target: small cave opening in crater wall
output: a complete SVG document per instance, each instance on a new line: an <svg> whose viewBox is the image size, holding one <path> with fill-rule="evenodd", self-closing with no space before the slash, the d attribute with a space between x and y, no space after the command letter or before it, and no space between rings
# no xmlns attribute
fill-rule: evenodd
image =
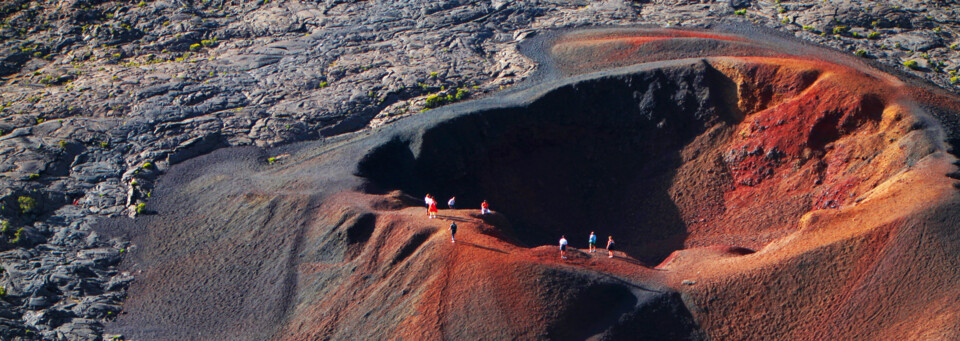
<svg viewBox="0 0 960 341"><path fill-rule="evenodd" d="M564 234L574 247L585 248L588 234L595 230L601 249L610 234L616 239L618 249L653 267L676 250L683 249L692 225L720 215L725 212L724 194L734 188L738 179L724 159L732 157L728 145L745 117L737 107L743 92L732 79L705 62L584 80L557 87L526 105L463 114L424 128L413 136L399 135L369 152L361 161L355 174L369 179L368 191L379 193L397 189L420 198L430 192L442 203L455 194L459 208L478 208L481 201L486 199L494 211L506 215L517 240L526 246L553 245ZM789 201L784 204L758 201L737 210L771 210L794 220L812 208L810 200ZM818 149L844 132L818 128L817 141L806 141ZM797 74L793 86L801 91L815 81L817 73ZM873 107L863 112L879 113L883 105L867 100ZM781 157L776 149L758 152L773 158ZM715 243L737 247L742 246L719 237ZM768 95L761 89L751 96L761 100ZM745 230L770 222L766 221L747 226ZM744 224L733 219L728 224Z"/></svg>

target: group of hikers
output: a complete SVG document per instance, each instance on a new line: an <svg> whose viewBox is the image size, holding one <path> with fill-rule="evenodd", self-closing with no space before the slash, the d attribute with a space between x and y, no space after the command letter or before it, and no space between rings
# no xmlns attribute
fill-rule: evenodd
<svg viewBox="0 0 960 341"><path fill-rule="evenodd" d="M597 250L596 245L597 237L592 230L588 238L588 253L595 253ZM566 255L566 251L568 242L564 234L559 241L560 253L560 257L563 259L567 259ZM606 248L608 254L608 258L614 258L614 253L615 243L612 236L608 236Z"/></svg>
<svg viewBox="0 0 960 341"><path fill-rule="evenodd" d="M424 198L427 209L428 217L431 219L437 218L438 209L436 201L431 194L426 194L425 198ZM488 202L485 199L481 204L481 210L480 214L483 215L491 213ZM450 226L451 236L451 242L455 244L455 235L457 231L457 225L453 221ZM450 198L447 202L449 209L455 209L456 203L456 199L455 196Z"/></svg>
<svg viewBox="0 0 960 341"><path fill-rule="evenodd" d="M438 210L437 203L431 194L426 194L424 199L427 207L428 218L433 219L437 217ZM596 245L597 237L592 230L588 239L589 253L595 253L597 250ZM560 257L567 260L566 253L568 242L564 234L559 241L560 251ZM608 254L608 258L614 258L614 253L615 243L612 236L608 236L606 248ZM485 199L481 204L481 209L480 214L483 215L491 213L488 202ZM452 243L456 243L455 236L458 228L455 222L452 222L450 226L451 238ZM446 202L450 209L455 209L456 203L455 195Z"/></svg>

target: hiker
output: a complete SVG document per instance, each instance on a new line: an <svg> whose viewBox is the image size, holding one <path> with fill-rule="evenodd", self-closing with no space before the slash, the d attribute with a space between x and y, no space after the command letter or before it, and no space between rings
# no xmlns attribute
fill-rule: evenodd
<svg viewBox="0 0 960 341"><path fill-rule="evenodd" d="M485 199L481 204L481 215L491 213L488 202Z"/></svg>
<svg viewBox="0 0 960 341"><path fill-rule="evenodd" d="M564 234L564 236L562 236L559 242L560 250L560 255L562 259L568 259L565 255L568 243L566 239Z"/></svg>
<svg viewBox="0 0 960 341"><path fill-rule="evenodd" d="M438 211L438 209L435 201L433 201L429 204L428 213L430 219L436 218L436 215Z"/></svg>
<svg viewBox="0 0 960 341"><path fill-rule="evenodd" d="M435 201L432 196L432 195L428 193L424 198L426 207L427 209L428 216L430 216L430 207L432 203L435 203Z"/></svg>
<svg viewBox="0 0 960 341"><path fill-rule="evenodd" d="M614 251L615 243L611 235L608 237L607 250L609 254L608 258L613 258L614 256Z"/></svg>
<svg viewBox="0 0 960 341"><path fill-rule="evenodd" d="M595 247L597 237L593 231L591 231L588 242L589 244L589 252L591 253L595 253L596 251L596 245Z"/></svg>
<svg viewBox="0 0 960 341"><path fill-rule="evenodd" d="M451 237L452 243L455 243L455 235L457 231L457 224L456 226L455 222L452 222L450 226Z"/></svg>
<svg viewBox="0 0 960 341"><path fill-rule="evenodd" d="M447 203L450 210L451 209L455 209L455 196L449 199Z"/></svg>

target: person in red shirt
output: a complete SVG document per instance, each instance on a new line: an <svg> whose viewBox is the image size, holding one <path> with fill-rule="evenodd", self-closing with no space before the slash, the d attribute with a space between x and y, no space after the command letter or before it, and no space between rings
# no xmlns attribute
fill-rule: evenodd
<svg viewBox="0 0 960 341"><path fill-rule="evenodd" d="M428 211L430 220L431 219L436 218L436 215L438 211L438 209L435 201L432 201L429 205Z"/></svg>
<svg viewBox="0 0 960 341"><path fill-rule="evenodd" d="M485 199L481 204L481 215L491 213L488 202Z"/></svg>

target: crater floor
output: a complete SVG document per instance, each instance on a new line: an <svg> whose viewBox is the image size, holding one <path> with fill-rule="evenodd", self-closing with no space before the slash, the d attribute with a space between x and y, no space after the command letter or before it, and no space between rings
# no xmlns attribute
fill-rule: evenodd
<svg viewBox="0 0 960 341"><path fill-rule="evenodd" d="M137 274L122 316L107 329L137 339L481 339L897 339L960 339L959 290L952 281L960 276L956 158L949 152L957 127L940 122L956 122L958 99L913 79L897 77L851 57L763 33L626 28L544 32L520 48L540 63L537 74L520 86L478 100L449 105L372 130L272 149L228 148L173 166L157 183L146 217L105 222L102 230L127 237L136 245L123 265ZM421 198L429 192L441 201L457 195L458 210L441 210L438 219L427 219ZM597 231L601 246L611 234L621 252L614 258L584 251L588 233ZM572 242L568 260L559 259L555 243L564 234ZM486 199L495 213L480 216L477 207ZM457 243L450 243L449 223L458 224Z"/></svg>

